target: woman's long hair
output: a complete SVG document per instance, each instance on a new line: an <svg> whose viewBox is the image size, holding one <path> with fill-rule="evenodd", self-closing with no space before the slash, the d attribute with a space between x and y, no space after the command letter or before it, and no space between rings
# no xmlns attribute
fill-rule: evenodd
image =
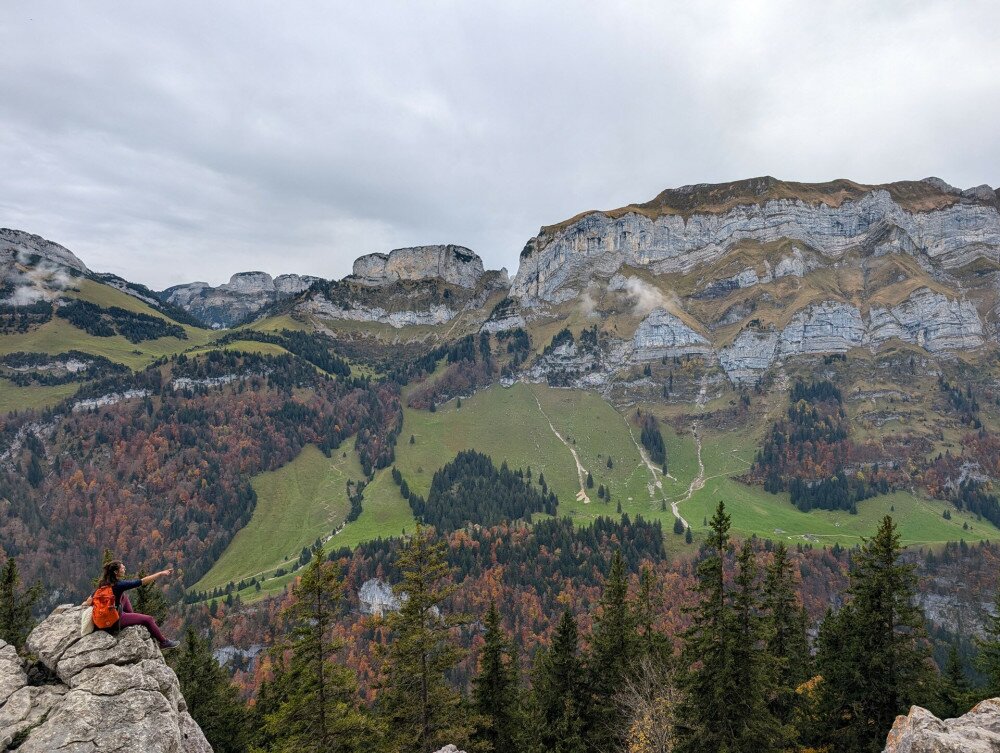
<svg viewBox="0 0 1000 753"><path fill-rule="evenodd" d="M119 581L118 569L124 564L118 560L112 560L104 565L102 576L99 582L99 587L113 585Z"/></svg>

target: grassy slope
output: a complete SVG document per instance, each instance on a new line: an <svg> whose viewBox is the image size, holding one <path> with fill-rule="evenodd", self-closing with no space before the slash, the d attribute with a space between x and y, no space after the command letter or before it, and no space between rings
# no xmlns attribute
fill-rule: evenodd
<svg viewBox="0 0 1000 753"><path fill-rule="evenodd" d="M54 316L49 322L30 332L0 336L0 354L22 351L56 354L74 349L105 357L135 369L143 368L155 359L205 344L216 338L218 333L182 325L189 339L181 340L170 336L135 344L121 336L107 337L95 337L71 325L68 321ZM79 290L67 292L68 296L82 299L104 307L117 306L131 311L147 314L172 321L167 317L141 301L116 289L88 280L79 280Z"/></svg>
<svg viewBox="0 0 1000 753"><path fill-rule="evenodd" d="M546 479L560 498L560 511L583 523L600 514L614 514L617 501L622 503L623 512L661 519L668 532L674 520L670 511L661 511L661 499L682 500L692 480L698 475L697 453L693 432L676 433L664 424L663 431L668 447L670 478L663 479L663 490L649 494L649 475L633 443L626 419L596 394L521 384L507 389L494 387L464 401L460 410L450 401L435 413L407 410L396 463L412 488L425 495L434 471L465 447L474 447L492 456L497 463L506 458L511 465L544 470ZM721 498L732 512L734 530L745 535L851 545L873 532L881 515L892 513L898 520L905 543L937 543L964 538L968 541L1000 537L998 529L952 509L952 521L943 520L944 503L929 501L902 491L860 503L858 516L842 512L799 512L790 504L787 494L773 495L734 480L751 463L760 438L752 431L705 432L702 428L702 458L705 468L705 485L679 506L697 538L703 522ZM577 485L575 468L569 450L556 439L538 410L537 399L557 430L574 444L583 465L594 474L595 485L603 483L612 489L613 506L603 505L592 492L590 505L575 500ZM681 549L679 537L668 536L668 548ZM614 469L606 469L607 455L614 459ZM409 434L415 434L416 445L407 444Z"/></svg>
<svg viewBox="0 0 1000 753"><path fill-rule="evenodd" d="M64 399L74 394L79 388L81 384L73 383L51 386L37 386L20 387L6 379L0 378L0 414L5 414L16 410L41 409L55 405Z"/></svg>
<svg viewBox="0 0 1000 753"><path fill-rule="evenodd" d="M346 492L346 481L363 479L363 474L357 456L349 447L353 440L347 440L328 458L315 446L309 445L290 463L277 470L257 475L253 481L258 501L250 522L235 537L212 569L196 584L195 589L209 589L258 574L297 559L302 547L309 546L318 538L325 538L344 520L350 507Z"/></svg>
<svg viewBox="0 0 1000 753"><path fill-rule="evenodd" d="M649 490L650 475L632 439L626 419L595 393L520 384L507 388L495 386L464 400L460 409L453 400L431 412L406 409L395 463L414 490L426 496L434 471L452 459L461 449L474 448L511 467L532 468L536 483L540 470L560 500L560 513L584 525L598 515L615 515L619 501L625 513L663 521L669 551L693 550L671 532L673 520L668 501L683 499L698 471L697 448L692 431L677 432L663 424L672 478L664 478L662 489ZM891 514L898 520L904 544L936 544L959 539L1000 538L1000 530L953 509L951 522L941 517L946 505L901 492L861 502L858 516L842 512L800 512L791 505L786 494L772 495L734 480L750 463L760 440L753 430L716 432L701 430L705 485L679 506L692 527L696 545L704 533L703 518L710 517L719 499L727 502L735 533L806 543L854 545L873 532L882 515ZM396 536L416 526L410 510L385 468L365 490L362 516L334 536L327 548L356 545L375 538ZM584 467L593 473L595 484L589 504L577 500L578 478L571 452L554 434L548 420L576 450ZM252 563L243 566L243 575L277 566L279 558L298 549L286 546L265 557L252 546L245 550ZM196 587L220 585L235 577L217 568ZM294 576L266 580L260 596L282 589ZM609 506L596 499L597 484L611 488L614 501ZM246 590L240 595L246 600L258 595ZM608 455L614 460L612 470L606 467ZM270 532L262 528L258 534L262 539ZM290 467L270 475L278 478Z"/></svg>

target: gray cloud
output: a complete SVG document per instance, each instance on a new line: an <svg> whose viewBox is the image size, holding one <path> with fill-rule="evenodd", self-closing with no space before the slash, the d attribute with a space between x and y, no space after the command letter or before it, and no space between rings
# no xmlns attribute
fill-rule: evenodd
<svg viewBox="0 0 1000 753"><path fill-rule="evenodd" d="M91 267L159 287L195 279L219 283L246 269L342 276L357 255L396 246L448 242L472 247L493 267L516 268L518 252L538 227L586 210L646 200L665 187L770 174L806 182L844 176L870 183L937 175L961 187L1000 181L1000 143L993 135L1000 116L1000 9L995 2L800 2L600 3L459 2L395 3L96 2L7 0L0 24L6 47L0 63L0 223L49 237L76 252Z"/></svg>

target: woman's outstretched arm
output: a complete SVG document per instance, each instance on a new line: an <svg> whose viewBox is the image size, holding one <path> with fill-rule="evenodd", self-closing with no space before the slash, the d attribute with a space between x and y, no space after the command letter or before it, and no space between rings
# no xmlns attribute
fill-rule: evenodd
<svg viewBox="0 0 1000 753"><path fill-rule="evenodd" d="M141 579L141 583L144 584L154 581L158 578L168 576L172 574L172 567L146 576Z"/></svg>

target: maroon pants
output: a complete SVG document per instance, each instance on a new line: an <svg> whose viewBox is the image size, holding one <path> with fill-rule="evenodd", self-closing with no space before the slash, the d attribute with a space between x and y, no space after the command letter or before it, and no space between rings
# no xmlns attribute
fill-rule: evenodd
<svg viewBox="0 0 1000 753"><path fill-rule="evenodd" d="M141 625L146 627L153 638L158 641L161 645L165 643L167 639L162 634L153 617L147 615L134 612L128 596L122 593L120 603L120 614L119 625L123 628L137 625Z"/></svg>

